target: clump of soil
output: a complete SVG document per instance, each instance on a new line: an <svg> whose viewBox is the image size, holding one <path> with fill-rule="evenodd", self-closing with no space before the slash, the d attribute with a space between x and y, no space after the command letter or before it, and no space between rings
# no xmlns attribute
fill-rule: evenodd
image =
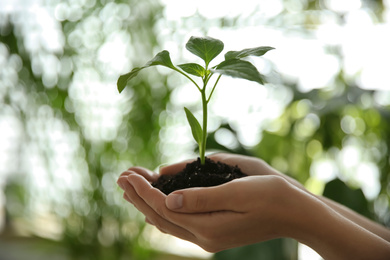
<svg viewBox="0 0 390 260"><path fill-rule="evenodd" d="M198 160L187 164L184 170L174 175L161 175L157 181L151 184L156 188L157 188L167 195L172 192L176 190L194 187L205 187L216 186L230 181L234 179L243 177L248 176L241 171L239 167L235 166L228 165L224 163L212 161L212 160L206 157L205 164L201 165L199 157Z"/></svg>

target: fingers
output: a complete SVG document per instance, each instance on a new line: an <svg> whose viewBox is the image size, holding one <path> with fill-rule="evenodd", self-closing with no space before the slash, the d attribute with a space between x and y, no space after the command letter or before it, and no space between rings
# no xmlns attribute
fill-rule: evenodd
<svg viewBox="0 0 390 260"><path fill-rule="evenodd" d="M262 160L258 158L242 155L231 154L225 153L218 153L209 156L210 159L224 163L233 166L238 166L242 172L248 175L264 175L275 174L276 171L272 168L266 163Z"/></svg>
<svg viewBox="0 0 390 260"><path fill-rule="evenodd" d="M225 153L214 153L216 154L212 154L208 156L211 159L215 161L221 161L221 162L228 159L233 157L237 157L238 155L231 154Z"/></svg>
<svg viewBox="0 0 390 260"><path fill-rule="evenodd" d="M148 220L154 223L156 223L156 220L161 222L154 225L160 224L159 229L176 236L175 234L182 234L180 238L182 238L185 234L185 239L194 242L195 237L191 231L192 230L197 230L204 223L202 218L208 215L196 214L193 215L177 213L172 211L167 208L165 203L166 195L157 189L153 188L145 179L138 175L130 175L128 179L137 195L132 194L130 197L137 209L144 213ZM153 212L149 212L149 208L153 210ZM142 201L138 199L142 197ZM141 206L137 206L139 202ZM135 202L134 196L137 200ZM143 211L145 208L147 211Z"/></svg>
<svg viewBox="0 0 390 260"><path fill-rule="evenodd" d="M149 206L155 210L160 216L164 217L166 209L165 208L165 197L166 197L162 192L157 189L153 188L147 181L146 179L138 175L129 175L127 179L133 189L133 190L137 193L132 195L135 195L141 198L146 202L147 202Z"/></svg>
<svg viewBox="0 0 390 260"><path fill-rule="evenodd" d="M138 175L130 175L132 180L134 178L135 185L140 187L138 189L145 189L149 193L154 194L147 199L153 201L154 206L160 210L154 209L139 196L135 188L131 184L126 177L121 177L119 182L123 187L125 191L124 196L125 199L133 204L138 210L144 214L146 219L148 223L153 225L157 228L162 232L171 234L182 239L194 242L195 238L193 234L186 230L174 224L166 219L160 215L162 211L161 210L160 204L164 205L165 195L152 187L150 185L144 178ZM122 180L126 178L126 182ZM157 212L160 211L160 214ZM151 191L154 190L155 192Z"/></svg>
<svg viewBox="0 0 390 260"><path fill-rule="evenodd" d="M185 190L176 191L168 195L165 201L165 204L167 208L173 211L184 213L201 213L223 211L232 211L239 212L237 205L235 204L236 198L234 185L230 185L233 183L227 183L227 184L216 186L215 187L199 188L183 189Z"/></svg>
<svg viewBox="0 0 390 260"><path fill-rule="evenodd" d="M159 176L158 174L146 168L140 167L134 166L136 167L132 167L122 173L121 173L120 177L123 176L127 177L128 176L132 174L138 174L142 176L148 180L148 181L153 182L157 180Z"/></svg>

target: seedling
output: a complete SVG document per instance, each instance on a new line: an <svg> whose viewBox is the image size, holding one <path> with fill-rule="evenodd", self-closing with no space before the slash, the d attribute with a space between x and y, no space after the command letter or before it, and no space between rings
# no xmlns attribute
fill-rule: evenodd
<svg viewBox="0 0 390 260"><path fill-rule="evenodd" d="M201 164L205 164L205 157L207 134L208 104L222 75L245 79L256 82L260 84L264 84L263 77L252 63L242 59L249 56L260 56L275 48L265 46L245 49L238 51L230 51L225 54L225 60L218 64L210 68L210 62L222 52L224 45L222 41L209 37L196 37L192 36L186 44L186 49L195 55L201 58L204 62L204 66L194 63L187 63L174 66L171 61L169 52L165 50L159 53L142 67L138 67L133 69L128 73L120 76L117 82L118 92L122 92L127 85L129 81L135 77L142 70L149 67L159 65L167 67L181 74L191 81L199 91L202 99L203 119L202 126L190 110L184 108L186 116L191 128L192 134L199 147L199 153ZM207 87L210 80L214 74L218 75L210 92L206 93ZM189 75L195 76L201 78L201 86L192 78Z"/></svg>

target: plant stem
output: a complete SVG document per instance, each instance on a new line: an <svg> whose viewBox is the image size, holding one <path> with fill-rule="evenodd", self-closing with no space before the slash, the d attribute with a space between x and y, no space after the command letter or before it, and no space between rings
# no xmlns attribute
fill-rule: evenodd
<svg viewBox="0 0 390 260"><path fill-rule="evenodd" d="M214 91L216 87L216 86L218 83L222 75L223 74L220 74L217 79L213 87L208 99L207 100L207 104L209 102Z"/></svg>
<svg viewBox="0 0 390 260"><path fill-rule="evenodd" d="M202 141L200 146L199 147L201 165L205 165L205 154L207 138L207 128L208 114L208 110L207 106L218 82L221 76L220 74L216 81L209 96L209 98L206 97L206 87L209 80L212 75L211 73L211 75L207 75L203 80L203 88L200 90L202 98L203 121L203 125L202 130L203 131L202 136Z"/></svg>
<svg viewBox="0 0 390 260"><path fill-rule="evenodd" d="M207 132L207 119L208 121L207 115L208 113L207 108L206 89L206 85L204 85L202 91L201 89L202 99L203 117L203 125L202 129L203 133L202 137L203 139L201 143L201 147L199 147L200 155L200 160L202 165L206 164L205 163L205 152L206 148Z"/></svg>

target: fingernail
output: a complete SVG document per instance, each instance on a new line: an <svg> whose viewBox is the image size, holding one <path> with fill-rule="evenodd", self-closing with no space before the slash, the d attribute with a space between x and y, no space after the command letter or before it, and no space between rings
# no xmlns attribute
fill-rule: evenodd
<svg viewBox="0 0 390 260"><path fill-rule="evenodd" d="M180 209L183 205L183 195L181 194L170 194L166 199L166 205L169 209L173 210Z"/></svg>

